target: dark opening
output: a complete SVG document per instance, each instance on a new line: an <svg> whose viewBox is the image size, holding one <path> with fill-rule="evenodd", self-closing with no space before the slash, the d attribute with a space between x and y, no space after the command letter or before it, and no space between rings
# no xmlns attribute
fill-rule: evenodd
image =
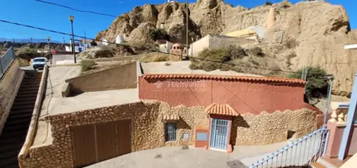
<svg viewBox="0 0 357 168"><path fill-rule="evenodd" d="M288 130L287 135L287 139L289 139L293 137L294 136L296 132L291 130Z"/></svg>
<svg viewBox="0 0 357 168"><path fill-rule="evenodd" d="M176 123L166 123L165 126L165 141L176 141Z"/></svg>

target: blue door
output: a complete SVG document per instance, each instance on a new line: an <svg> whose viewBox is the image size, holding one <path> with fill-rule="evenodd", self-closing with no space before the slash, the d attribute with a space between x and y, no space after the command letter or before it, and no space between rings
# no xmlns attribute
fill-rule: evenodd
<svg viewBox="0 0 357 168"><path fill-rule="evenodd" d="M216 119L212 119L211 128L211 134L210 143L210 147L214 149L225 150L227 149L227 145L228 129L228 120Z"/></svg>

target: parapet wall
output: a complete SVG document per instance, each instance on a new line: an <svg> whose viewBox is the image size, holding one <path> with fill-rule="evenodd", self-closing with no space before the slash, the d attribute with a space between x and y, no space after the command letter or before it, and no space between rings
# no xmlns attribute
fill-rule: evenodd
<svg viewBox="0 0 357 168"><path fill-rule="evenodd" d="M193 145L195 141L195 133L196 129L209 129L209 117L205 111L203 106L188 107L182 106L170 107L167 103L155 102L140 102L88 110L67 114L63 114L45 117L45 121L50 123L52 130L53 143L46 146L31 146L28 156L20 156L19 159L23 167L35 168L40 167L57 167L59 164L62 167L73 167L73 160L71 131L71 127L76 126L95 124L123 120L131 119L131 148L131 152L150 149L166 146ZM233 120L232 135L230 140L232 145L243 145L266 144L279 142L287 140L289 130L294 132L293 137L299 137L308 133L317 128L316 123L316 112L308 109L301 109L293 111L287 110L282 112L278 111L271 113L263 113L260 115L242 115ZM181 118L177 123L177 141L165 142L164 126L163 115L177 115ZM189 135L188 139L183 139L184 134Z"/></svg>
<svg viewBox="0 0 357 168"><path fill-rule="evenodd" d="M85 92L97 91L112 90L118 89L137 88L137 76L136 78L137 73L136 62L127 64L100 71L87 74L81 76L66 80L68 84L69 82L70 92L74 94Z"/></svg>
<svg viewBox="0 0 357 168"><path fill-rule="evenodd" d="M10 111L14 100L17 94L17 92L21 84L22 80L24 76L24 71L20 69L19 68L19 64L17 60L15 60L4 75L0 80L0 135L4 126Z"/></svg>

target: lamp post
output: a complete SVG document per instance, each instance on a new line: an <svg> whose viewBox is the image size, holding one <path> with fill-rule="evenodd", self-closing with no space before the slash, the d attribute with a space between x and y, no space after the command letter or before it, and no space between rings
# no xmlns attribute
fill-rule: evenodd
<svg viewBox="0 0 357 168"><path fill-rule="evenodd" d="M74 33L73 24L74 20L74 16L70 16L69 19L71 24L71 28L72 42L71 46L72 50L72 52L74 59L74 63L76 64L77 63L76 59L75 48Z"/></svg>
<svg viewBox="0 0 357 168"><path fill-rule="evenodd" d="M185 57L188 58L189 46L189 38L188 40L189 36L189 24L188 26L189 22L189 7L188 0L186 0L186 53Z"/></svg>
<svg viewBox="0 0 357 168"><path fill-rule="evenodd" d="M48 53L52 52L51 51L50 43L51 37L48 37L47 40L48 49Z"/></svg>

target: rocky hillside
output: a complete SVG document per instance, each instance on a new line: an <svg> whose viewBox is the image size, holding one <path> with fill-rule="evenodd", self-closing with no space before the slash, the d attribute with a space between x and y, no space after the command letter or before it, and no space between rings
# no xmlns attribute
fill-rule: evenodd
<svg viewBox="0 0 357 168"><path fill-rule="evenodd" d="M335 93L346 95L350 92L352 83L352 78L357 67L357 51L348 51L343 49L343 45L354 42L357 43L357 31L351 31L349 25L349 21L344 8L340 6L318 1L306 2L301 2L294 4L286 2L270 5L265 5L250 9L244 8L239 6L235 7L224 3L223 0L199 0L195 3L189 4L189 40L194 41L208 34L218 34L246 28L252 26L260 26L266 28L265 39L259 44L266 53L278 63L280 69L284 71L294 71L305 66L318 66L335 75L334 88ZM186 9L184 4L176 3L173 2L160 5L145 5L141 7L137 7L130 12L118 17L108 29L98 34L97 39L106 39L113 42L118 34L126 35L128 42L138 43L150 42L149 34L150 30L161 28L165 29L174 41L185 41L185 26Z"/></svg>

